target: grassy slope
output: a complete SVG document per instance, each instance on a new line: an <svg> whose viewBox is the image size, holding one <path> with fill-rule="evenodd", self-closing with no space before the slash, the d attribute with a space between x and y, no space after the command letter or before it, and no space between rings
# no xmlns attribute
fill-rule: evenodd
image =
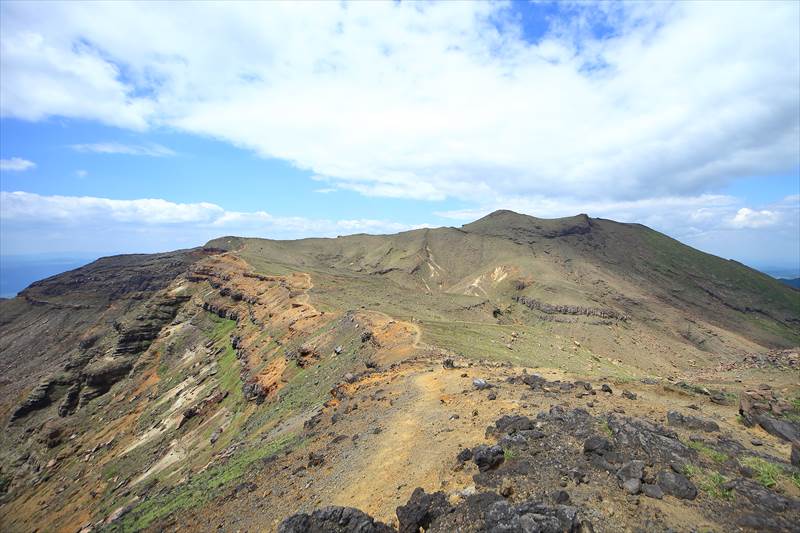
<svg viewBox="0 0 800 533"><path fill-rule="evenodd" d="M433 320L478 320L493 323L492 308L507 306L514 293L511 281L524 278L529 282L524 294L550 303L615 308L630 314L641 323L653 322L653 317L672 315L699 319L768 347L790 346L800 343L800 293L763 274L736 263L695 250L646 227L578 216L564 219L546 220L501 211L461 228L426 229L385 236L357 235L337 238L278 241L255 239L237 240L238 253L257 269L276 274L294 270L311 272L316 285L312 293L323 309L377 308L394 315ZM510 266L510 275L504 283L486 283L487 276L498 266ZM676 336L677 323L666 327L652 323L662 333L670 328ZM480 290L469 286L484 275Z"/></svg>

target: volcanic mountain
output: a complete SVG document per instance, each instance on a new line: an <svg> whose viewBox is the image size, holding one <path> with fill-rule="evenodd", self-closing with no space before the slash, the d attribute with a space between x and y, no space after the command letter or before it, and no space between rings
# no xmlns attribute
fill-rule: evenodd
<svg viewBox="0 0 800 533"><path fill-rule="evenodd" d="M421 229L392 235L362 235L292 241L223 237L198 248L161 254L114 256L35 283L0 307L0 528L5 531L183 530L225 531L587 531L723 529L786 530L800 524L800 358L800 292L741 264L700 252L646 227L581 216L549 220L501 210L460 228Z"/></svg>

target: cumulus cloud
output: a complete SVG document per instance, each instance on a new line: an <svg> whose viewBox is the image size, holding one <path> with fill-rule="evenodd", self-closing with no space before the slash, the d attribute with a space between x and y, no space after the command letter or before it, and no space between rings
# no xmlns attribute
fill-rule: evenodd
<svg viewBox="0 0 800 533"><path fill-rule="evenodd" d="M63 196L56 195L50 196L24 192L9 192L1 191L0 196L1 211L0 218L7 220L67 223L72 223L89 220L105 220L111 222L130 222L146 225L185 223L211 223L226 213L222 208L212 203L175 203L160 199L119 200L93 197Z"/></svg>
<svg viewBox="0 0 800 533"><path fill-rule="evenodd" d="M9 159L0 159L0 171L23 171L31 169L36 167L35 163L31 161L17 157L14 157Z"/></svg>
<svg viewBox="0 0 800 533"><path fill-rule="evenodd" d="M738 210L735 215L730 221L731 226L739 228L758 228L772 226L778 223L780 218L778 212L767 210L756 210L744 207Z"/></svg>
<svg viewBox="0 0 800 533"><path fill-rule="evenodd" d="M167 147L154 143L143 144L139 145L133 144L126 144L115 142L101 142L99 143L77 144L70 145L72 149L79 152L89 152L105 154L119 154L143 156L158 157L172 156L176 153Z"/></svg>
<svg viewBox="0 0 800 533"><path fill-rule="evenodd" d="M0 196L0 218L7 223L36 226L42 228L53 226L87 229L98 224L121 229L126 226L139 227L147 231L171 227L200 229L212 237L225 233L249 236L289 238L315 236L335 236L341 233L367 232L372 233L396 232L423 227L425 225L411 225L382 220L366 219L354 219L334 220L275 216L264 211L246 212L230 211L210 202L188 203L178 203L160 199L144 199L122 200L83 196L43 195L21 191L13 192L1 191Z"/></svg>
<svg viewBox="0 0 800 533"><path fill-rule="evenodd" d="M306 4L270 3L213 4L59 3L3 3L2 8L2 115L36 120L55 115L91 119L133 130L166 126L227 141L267 157L280 158L325 177L332 185L370 195L432 199L452 197L473 201L539 196L628 201L646 197L696 196L738 176L786 171L800 166L797 87L800 83L800 4L696 2L607 4L599 10L577 4L574 18L555 23L538 42L527 41L510 4L371 2ZM589 28L599 22L612 30L599 38Z"/></svg>

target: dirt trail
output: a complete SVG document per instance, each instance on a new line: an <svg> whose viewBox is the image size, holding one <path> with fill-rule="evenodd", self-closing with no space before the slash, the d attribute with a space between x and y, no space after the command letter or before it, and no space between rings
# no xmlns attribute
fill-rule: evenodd
<svg viewBox="0 0 800 533"><path fill-rule="evenodd" d="M452 472L455 456L461 447L484 441L485 423L470 415L476 404L461 393L468 378L461 377L461 372L426 366L415 369L403 379L398 380L405 389L404 395L399 398L390 416L380 422L384 429L371 446L361 465L353 465L349 480L342 484L343 489L334 500L335 504L358 507L383 520L390 521L394 519L396 507L405 503L410 492L419 485L429 492L442 489L446 484L450 490L472 484L468 475ZM457 419L450 419L454 413L459 415ZM506 402L496 402L498 408Z"/></svg>
<svg viewBox="0 0 800 533"><path fill-rule="evenodd" d="M370 310L371 313L379 315L384 317L388 321L394 321L414 331L414 336L413 340L411 344L411 348L416 349L420 348L422 333L421 328L415 323L401 320L395 317L393 317L383 312L374 310Z"/></svg>

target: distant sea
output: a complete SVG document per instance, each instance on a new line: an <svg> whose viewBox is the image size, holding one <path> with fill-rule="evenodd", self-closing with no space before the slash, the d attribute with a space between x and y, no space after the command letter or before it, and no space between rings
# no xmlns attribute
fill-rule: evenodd
<svg viewBox="0 0 800 533"><path fill-rule="evenodd" d="M46 255L28 255L0 256L0 297L11 298L35 281L47 278L82 266L95 260L98 256L73 256L44 254Z"/></svg>

